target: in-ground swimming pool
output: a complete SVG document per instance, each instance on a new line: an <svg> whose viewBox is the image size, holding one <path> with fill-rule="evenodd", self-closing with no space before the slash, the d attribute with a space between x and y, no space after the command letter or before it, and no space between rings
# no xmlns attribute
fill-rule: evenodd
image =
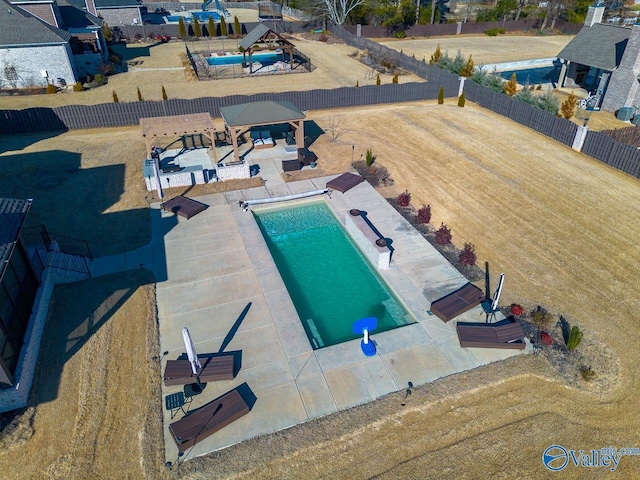
<svg viewBox="0 0 640 480"><path fill-rule="evenodd" d="M183 18L183 21L187 23L192 23L192 17L196 17L199 22L207 22L211 16L215 22L220 20L220 16L217 12L211 11L191 11L191 16L171 15L166 16L166 22L179 22L180 18Z"/></svg>
<svg viewBox="0 0 640 480"><path fill-rule="evenodd" d="M299 206L254 212L255 217L314 349L330 346L360 337L352 332L352 326L355 321L365 317L377 317L378 327L373 334L413 323L413 319L350 238L325 202L314 202Z"/></svg>
<svg viewBox="0 0 640 480"><path fill-rule="evenodd" d="M242 54L234 55L215 56L207 57L207 63L210 65L229 65L242 64L244 57ZM282 53L269 52L264 53L256 53L252 54L252 62L259 62L264 65L271 65L283 59ZM284 54L284 61L288 62L289 54ZM248 63L249 57L247 54L246 60Z"/></svg>
<svg viewBox="0 0 640 480"><path fill-rule="evenodd" d="M498 72L499 76L504 79L509 80L514 72L516 74L517 82L520 84L524 84L528 82L530 85L534 85L548 83L557 82L559 78L560 68L553 65L548 66L515 70L511 70Z"/></svg>

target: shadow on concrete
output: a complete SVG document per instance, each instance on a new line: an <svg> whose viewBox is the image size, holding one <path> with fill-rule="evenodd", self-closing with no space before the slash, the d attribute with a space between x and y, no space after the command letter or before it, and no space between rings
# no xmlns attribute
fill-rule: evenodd
<svg viewBox="0 0 640 480"><path fill-rule="evenodd" d="M320 127L315 121L311 120L304 121L305 145L306 149L313 144L321 135L325 134L325 130Z"/></svg>
<svg viewBox="0 0 640 480"><path fill-rule="evenodd" d="M219 350L219 353L222 353L230 343L237 332L241 324L252 306L252 302L249 302L245 307L225 337L223 341Z"/></svg>

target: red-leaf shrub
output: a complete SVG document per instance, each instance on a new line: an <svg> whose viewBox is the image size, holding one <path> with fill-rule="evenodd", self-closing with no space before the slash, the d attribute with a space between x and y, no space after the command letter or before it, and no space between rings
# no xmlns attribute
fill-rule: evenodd
<svg viewBox="0 0 640 480"><path fill-rule="evenodd" d="M452 237L450 229L443 223L442 223L439 229L435 233L435 240L437 244L442 245L446 245L451 243Z"/></svg>
<svg viewBox="0 0 640 480"><path fill-rule="evenodd" d="M524 309L521 305L517 304L512 304L510 308L511 314L518 316L523 315L524 313Z"/></svg>
<svg viewBox="0 0 640 480"><path fill-rule="evenodd" d="M415 218L415 222L419 224L426 224L430 222L431 218L431 209L430 205L426 205L426 207L423 203L423 206L419 209L417 214Z"/></svg>
<svg viewBox="0 0 640 480"><path fill-rule="evenodd" d="M475 246L469 243L465 243L463 251L459 254L459 260L462 265L468 266L472 266L476 264L476 259Z"/></svg>
<svg viewBox="0 0 640 480"><path fill-rule="evenodd" d="M405 192L401 193L397 198L397 202L398 206L402 207L406 207L409 206L411 199L411 194L407 191L409 190L405 190Z"/></svg>
<svg viewBox="0 0 640 480"><path fill-rule="evenodd" d="M541 335L541 343L547 346L551 346L553 344L553 340L551 336L546 332L542 332Z"/></svg>

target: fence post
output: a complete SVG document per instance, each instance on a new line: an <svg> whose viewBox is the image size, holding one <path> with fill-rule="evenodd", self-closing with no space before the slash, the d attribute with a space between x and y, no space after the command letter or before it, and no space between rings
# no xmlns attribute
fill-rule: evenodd
<svg viewBox="0 0 640 480"><path fill-rule="evenodd" d="M459 85L458 96L459 98L462 94L464 90L464 86L466 78L467 77L462 76L458 78L460 82Z"/></svg>
<svg viewBox="0 0 640 480"><path fill-rule="evenodd" d="M585 126L580 126L577 128L575 136L573 140L572 146L571 148L577 151L581 151L585 141L588 132L588 128L585 124Z"/></svg>

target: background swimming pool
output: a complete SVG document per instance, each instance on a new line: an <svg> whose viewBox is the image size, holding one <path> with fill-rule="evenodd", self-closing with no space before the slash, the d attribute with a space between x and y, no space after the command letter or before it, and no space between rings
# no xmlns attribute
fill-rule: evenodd
<svg viewBox="0 0 640 480"><path fill-rule="evenodd" d="M179 22L180 18L183 18L183 21L187 23L192 23L192 16L197 18L199 22L203 21L208 22L209 17L212 17L216 22L220 20L220 16L217 12L211 11L196 11L191 12L191 16L170 15L166 16L167 22Z"/></svg>
<svg viewBox="0 0 640 480"><path fill-rule="evenodd" d="M499 76L504 79L509 80L514 72L515 72L518 84L524 84L528 81L530 85L534 85L554 82L557 82L559 78L560 68L553 65L549 66L516 70L511 70L499 72Z"/></svg>
<svg viewBox="0 0 640 480"><path fill-rule="evenodd" d="M217 56L215 55L207 58L207 63L210 65L228 65L241 64L243 61L243 55L233 55ZM252 56L252 61L261 63L265 65L270 65L279 61L283 58L282 54L273 52L268 52L266 53L254 53ZM288 61L289 57L288 54L284 54L285 61ZM248 63L249 59L247 54L246 60Z"/></svg>
<svg viewBox="0 0 640 480"><path fill-rule="evenodd" d="M315 202L297 207L261 211L254 214L265 239L314 349L361 337L352 333L353 322L365 317L377 317L378 327L374 334L415 322L352 241L324 202Z"/></svg>

